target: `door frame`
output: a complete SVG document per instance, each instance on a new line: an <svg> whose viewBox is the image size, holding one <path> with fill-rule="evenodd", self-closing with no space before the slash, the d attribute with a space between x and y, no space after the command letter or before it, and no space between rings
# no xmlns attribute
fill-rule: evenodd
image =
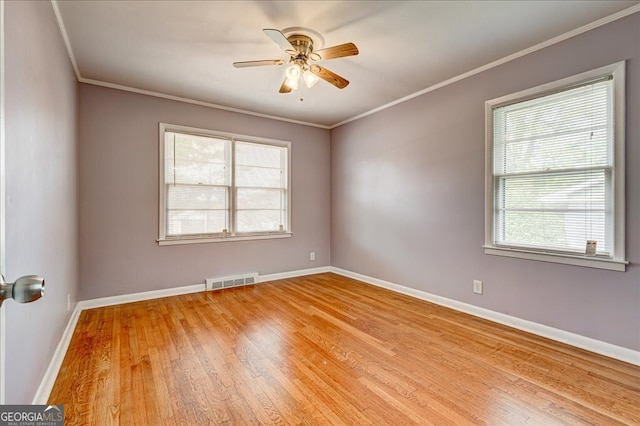
<svg viewBox="0 0 640 426"><path fill-rule="evenodd" d="M5 48L4 50L5 31L4 10L5 4L4 0L0 0L0 273L5 274ZM0 405L5 404L5 359L6 361L5 344L6 310L3 305L0 309Z"/></svg>

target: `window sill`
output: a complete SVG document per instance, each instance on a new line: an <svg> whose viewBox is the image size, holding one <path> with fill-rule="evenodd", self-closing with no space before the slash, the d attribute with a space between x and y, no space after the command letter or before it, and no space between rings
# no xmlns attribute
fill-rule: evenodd
<svg viewBox="0 0 640 426"><path fill-rule="evenodd" d="M204 238L200 237L188 238L181 238L159 239L157 241L159 246L193 244L210 243L219 243L239 241L274 239L288 238L292 237L291 231L286 233L260 234L233 236L223 237L208 237Z"/></svg>
<svg viewBox="0 0 640 426"><path fill-rule="evenodd" d="M628 261L591 257L576 255L536 252L519 249L489 246L483 246L485 250L485 254L509 257L555 263L594 268L614 271L625 272Z"/></svg>

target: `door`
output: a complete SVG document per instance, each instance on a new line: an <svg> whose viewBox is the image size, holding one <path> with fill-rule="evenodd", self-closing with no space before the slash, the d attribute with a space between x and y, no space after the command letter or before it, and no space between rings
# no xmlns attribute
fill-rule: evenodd
<svg viewBox="0 0 640 426"><path fill-rule="evenodd" d="M5 110L4 105L5 95L4 72L4 1L0 1L0 274L4 274L5 264L5 166ZM5 404L5 307L0 305L0 405Z"/></svg>

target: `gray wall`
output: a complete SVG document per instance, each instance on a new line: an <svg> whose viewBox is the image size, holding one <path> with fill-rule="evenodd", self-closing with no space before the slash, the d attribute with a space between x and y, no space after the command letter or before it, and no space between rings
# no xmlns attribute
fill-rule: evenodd
<svg viewBox="0 0 640 426"><path fill-rule="evenodd" d="M80 84L80 259L81 299L87 299L203 283L205 278L255 271L262 275L330 265L330 143L328 130L277 121L85 84ZM158 247L158 122L163 122L233 133L292 141L292 238ZM309 261L309 251L316 251L316 261Z"/></svg>
<svg viewBox="0 0 640 426"><path fill-rule="evenodd" d="M640 13L628 17L359 120L332 130L332 233L331 245L332 265L338 267L632 349L640 349L640 119ZM552 81L628 58L627 74L627 259L632 262L625 273L485 255L482 248L484 241L484 105L487 100ZM473 295L472 279L484 280L484 295Z"/></svg>
<svg viewBox="0 0 640 426"><path fill-rule="evenodd" d="M78 283L77 182L77 85L50 2L5 2L6 169L6 276L10 281L27 274L40 274L46 278L45 298L31 304L18 304L6 300L6 403L31 403L70 316L67 310L67 293L75 301Z"/></svg>

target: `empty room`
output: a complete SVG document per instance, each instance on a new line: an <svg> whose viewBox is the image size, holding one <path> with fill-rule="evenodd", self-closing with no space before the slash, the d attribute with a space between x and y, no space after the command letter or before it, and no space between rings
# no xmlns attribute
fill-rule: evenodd
<svg viewBox="0 0 640 426"><path fill-rule="evenodd" d="M0 425L37 416L69 425L332 424L638 425L640 416L640 1L140 1L0 0Z"/></svg>

